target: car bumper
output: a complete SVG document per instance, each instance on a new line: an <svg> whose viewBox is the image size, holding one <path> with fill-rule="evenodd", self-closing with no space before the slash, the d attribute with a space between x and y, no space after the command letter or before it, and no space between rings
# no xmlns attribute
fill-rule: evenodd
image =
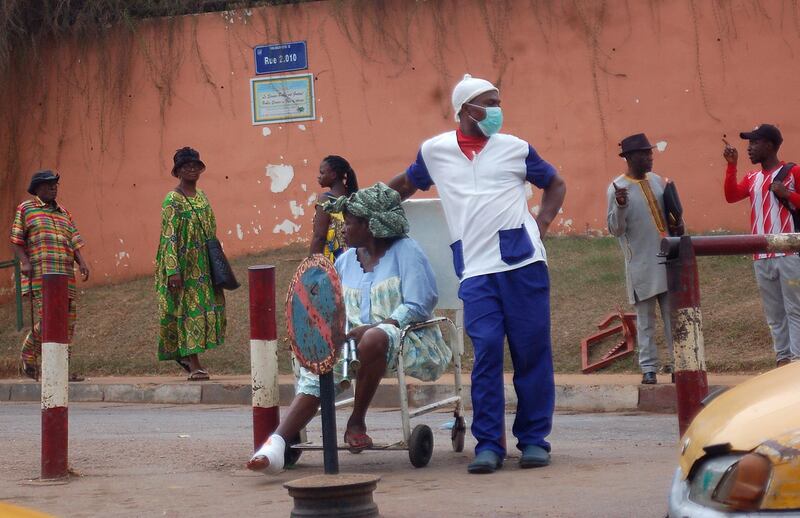
<svg viewBox="0 0 800 518"><path fill-rule="evenodd" d="M725 512L720 511L699 505L689 500L689 484L683 477L679 467L675 473L670 491L669 504L669 518L749 518L787 516L798 516L797 511L773 511L737 513Z"/></svg>

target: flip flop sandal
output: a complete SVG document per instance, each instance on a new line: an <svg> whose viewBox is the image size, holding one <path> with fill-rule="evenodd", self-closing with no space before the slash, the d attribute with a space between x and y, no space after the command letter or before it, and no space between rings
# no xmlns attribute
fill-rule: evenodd
<svg viewBox="0 0 800 518"><path fill-rule="evenodd" d="M353 434L345 433L344 440L349 447L350 453L356 454L372 447L373 446L373 442L370 436L365 433L355 433Z"/></svg>
<svg viewBox="0 0 800 518"><path fill-rule="evenodd" d="M188 373L191 374L191 367L189 363L189 361L184 358L180 358L175 360L176 363Z"/></svg>
<svg viewBox="0 0 800 518"><path fill-rule="evenodd" d="M202 381L209 380L210 377L207 371L203 369L198 369L198 370L191 372L187 379L190 381Z"/></svg>

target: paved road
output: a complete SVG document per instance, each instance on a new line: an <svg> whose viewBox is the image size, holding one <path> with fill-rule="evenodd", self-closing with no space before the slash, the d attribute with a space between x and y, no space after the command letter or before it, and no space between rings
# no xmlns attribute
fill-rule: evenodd
<svg viewBox="0 0 800 518"><path fill-rule="evenodd" d="M250 408L182 405L178 406L89 403L70 405L70 464L81 476L64 485L42 486L28 481L39 475L40 413L38 404L0 403L0 499L62 516L167 516L288 516L293 505L282 483L322 472L321 452L305 452L298 468L270 478L242 468L251 451ZM659 517L665 516L667 492L677 456L675 445L677 434L675 417L662 415L582 414L557 414L552 436L554 464L546 469L518 470L513 447L504 469L491 476L467 475L466 469L474 442L467 436L467 451L459 454L450 450L449 431L440 428L451 416L441 412L418 419L434 428L436 447L430 466L414 470L405 452L367 452L360 455L340 454L340 471L382 474L375 498L384 517L432 516ZM395 411L376 411L367 417L375 442L399 440L399 414ZM309 429L310 439L320 436L317 421ZM509 441L513 441L510 431L513 415L508 415ZM348 414L340 412L337 422L344 423Z"/></svg>

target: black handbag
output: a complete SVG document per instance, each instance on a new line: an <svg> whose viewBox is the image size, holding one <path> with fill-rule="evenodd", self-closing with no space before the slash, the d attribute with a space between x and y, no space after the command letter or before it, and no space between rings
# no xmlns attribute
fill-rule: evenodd
<svg viewBox="0 0 800 518"><path fill-rule="evenodd" d="M678 193L677 189L673 181L668 181L664 189L663 196L666 220L668 224L669 234L672 236L679 236L683 235L683 210ZM674 234L672 229L676 227L681 229Z"/></svg>
<svg viewBox="0 0 800 518"><path fill-rule="evenodd" d="M204 227L201 220L189 198L179 189L175 189L186 199L199 222L204 236L209 262L209 267L211 280L214 287L222 288L228 290L234 290L240 287L228 260L225 255L220 242L216 237L208 238Z"/></svg>
<svg viewBox="0 0 800 518"><path fill-rule="evenodd" d="M240 287L240 284L235 277L234 273L225 255L220 242L215 238L206 239L206 245L208 252L210 269L210 273L213 285L228 290L234 290Z"/></svg>

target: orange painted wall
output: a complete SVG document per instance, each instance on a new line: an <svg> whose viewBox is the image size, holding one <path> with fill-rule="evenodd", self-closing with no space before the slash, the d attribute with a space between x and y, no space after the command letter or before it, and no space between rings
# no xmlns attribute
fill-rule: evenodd
<svg viewBox="0 0 800 518"><path fill-rule="evenodd" d="M4 115L23 112L16 134L8 123L0 126L0 142L17 150L19 168L15 169L6 154L0 169L15 172L3 178L1 214L9 226L13 206L24 198L29 175L38 168L55 167L62 173L61 202L72 211L88 245L85 252L94 269L94 282L111 282L151 272L159 233L159 208L164 196L176 183L169 174L173 150L187 144L200 150L208 169L201 181L216 210L220 237L231 255L260 251L309 237L318 162L329 153L349 158L364 185L389 178L412 162L425 137L453 128L450 90L465 71L500 84L506 122L504 131L528 139L568 182L567 201L553 231L578 233L605 228L605 188L623 166L615 144L624 136L641 130L667 147L655 157L655 170L675 180L682 194L690 228L697 233L723 229L747 231L748 207L726 205L722 196L722 135L737 143L746 169L744 147L735 134L760 122L778 123L786 136L782 157L800 161L800 129L796 118L800 97L792 79L800 50L797 25L800 14L792 1L711 1L449 0L421 2L384 1L386 12L355 4L323 2L146 22L135 36L121 34L93 45L63 44L42 53L48 70L27 97L0 99ZM308 40L309 70L315 75L317 121L257 126L251 125L249 81L254 76L253 47L260 44ZM293 178L285 189L275 193L267 170L274 165L292 166Z"/></svg>

